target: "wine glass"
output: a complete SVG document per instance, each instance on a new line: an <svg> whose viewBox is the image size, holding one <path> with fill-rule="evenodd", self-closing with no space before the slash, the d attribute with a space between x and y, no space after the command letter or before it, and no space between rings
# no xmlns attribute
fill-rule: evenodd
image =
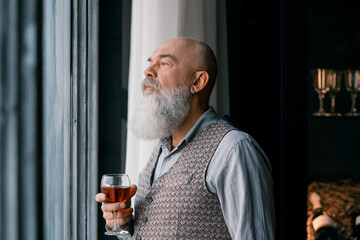
<svg viewBox="0 0 360 240"><path fill-rule="evenodd" d="M349 91L350 92L352 104L351 105L351 111L345 115L352 116L359 116L360 114L357 110L355 106L356 102L356 98L359 91L360 93L360 70L345 70L344 72L345 86L348 92Z"/></svg>
<svg viewBox="0 0 360 240"><path fill-rule="evenodd" d="M130 177L126 174L106 174L102 176L101 183L101 192L107 195L107 202L111 203L120 202L125 202L129 198L130 192ZM118 236L119 240L123 236L130 236L129 232L121 229L117 222L117 212L113 212L114 220L114 227L110 230L107 225L105 235L113 235Z"/></svg>
<svg viewBox="0 0 360 240"><path fill-rule="evenodd" d="M341 82L342 72L340 71L330 71L328 77L327 76L327 81L329 81L329 91L331 102L331 109L330 114L333 116L341 116L341 114L335 112L335 102L336 94L340 91L341 87Z"/></svg>
<svg viewBox="0 0 360 240"><path fill-rule="evenodd" d="M316 116L330 116L330 114L325 112L324 108L323 107L323 100L325 96L325 95L329 90L329 81L327 81L327 78L330 77L333 70L328 69L324 69L318 68L319 69L314 69L310 71L313 77L313 86L315 90L318 94L319 100L319 110L312 115Z"/></svg>

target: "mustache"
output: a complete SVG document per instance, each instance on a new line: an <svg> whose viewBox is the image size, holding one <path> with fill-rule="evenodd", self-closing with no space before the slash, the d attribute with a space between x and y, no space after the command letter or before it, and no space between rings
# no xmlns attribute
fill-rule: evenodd
<svg viewBox="0 0 360 240"><path fill-rule="evenodd" d="M145 91L147 86L149 86L153 88L158 91L160 91L160 87L156 80L152 78L147 78L143 79L143 80L141 84L141 89L143 93Z"/></svg>

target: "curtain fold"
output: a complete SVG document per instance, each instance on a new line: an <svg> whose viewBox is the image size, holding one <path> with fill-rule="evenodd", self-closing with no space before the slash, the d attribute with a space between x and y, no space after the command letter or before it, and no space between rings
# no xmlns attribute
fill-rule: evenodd
<svg viewBox="0 0 360 240"><path fill-rule="evenodd" d="M65 239L97 239L97 212L98 204L94 201L94 197L98 191L97 166L98 159L97 155L98 123L98 6L98 0L53 1L43 0L43 47L42 51L43 67L43 86L42 90L43 114L43 203L44 214L42 227L44 239L60 240Z"/></svg>
<svg viewBox="0 0 360 240"><path fill-rule="evenodd" d="M128 97L128 121L130 121L134 111L138 105L141 97L140 84L144 77L143 72L147 66L147 59L158 46L165 41L171 38L179 36L193 37L207 43L214 51L217 56L218 64L218 79L211 98L210 103L217 111L220 115L229 114L228 79L227 58L226 29L226 20L225 1L207 0L199 0L195 1L187 0L133 0L132 7L131 38L129 82ZM137 184L139 171L143 168L146 163L157 140L151 141L141 140L134 136L132 132L128 130L127 139L126 171L130 176L133 183Z"/></svg>
<svg viewBox="0 0 360 240"><path fill-rule="evenodd" d="M40 110L38 85L40 84L41 77L39 73L41 59L38 54L40 25L38 18L41 9L38 7L40 0L19 1L15 0L0 0L0 7L0 136L0 239L10 239L14 240L23 239L36 240L41 238L42 210L40 205L41 197L38 193L41 189L41 155L39 150L41 143L41 131L39 121Z"/></svg>

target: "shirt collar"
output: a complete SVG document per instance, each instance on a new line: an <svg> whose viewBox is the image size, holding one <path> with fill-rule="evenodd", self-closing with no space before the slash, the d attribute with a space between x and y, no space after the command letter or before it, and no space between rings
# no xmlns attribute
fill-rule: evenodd
<svg viewBox="0 0 360 240"><path fill-rule="evenodd" d="M184 138L179 144L178 146L180 146L185 142L187 144L192 141L195 136L201 131L208 126L219 119L213 107L209 107L209 108L198 120L195 124L187 133ZM160 140L161 144L169 143L170 144L171 137L170 136Z"/></svg>

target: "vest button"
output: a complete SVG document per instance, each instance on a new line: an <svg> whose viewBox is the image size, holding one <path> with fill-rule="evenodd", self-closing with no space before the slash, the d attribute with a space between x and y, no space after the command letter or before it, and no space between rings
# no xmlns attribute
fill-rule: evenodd
<svg viewBox="0 0 360 240"><path fill-rule="evenodd" d="M148 217L143 217L142 220L143 224L144 223L148 222Z"/></svg>
<svg viewBox="0 0 360 240"><path fill-rule="evenodd" d="M138 236L137 235L136 240L141 240L141 238L142 237Z"/></svg>
<svg viewBox="0 0 360 240"><path fill-rule="evenodd" d="M154 200L153 199L150 195L147 199L147 202L150 203Z"/></svg>

